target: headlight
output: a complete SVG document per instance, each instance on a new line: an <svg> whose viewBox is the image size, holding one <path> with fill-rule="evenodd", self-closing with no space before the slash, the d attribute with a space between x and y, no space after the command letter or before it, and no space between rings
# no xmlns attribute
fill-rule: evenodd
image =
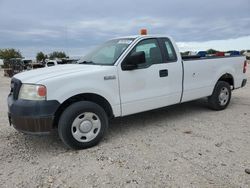
<svg viewBox="0 0 250 188"><path fill-rule="evenodd" d="M19 94L18 98L20 99L31 100L46 100L46 93L47 95L46 87L42 85L26 84L22 84Z"/></svg>

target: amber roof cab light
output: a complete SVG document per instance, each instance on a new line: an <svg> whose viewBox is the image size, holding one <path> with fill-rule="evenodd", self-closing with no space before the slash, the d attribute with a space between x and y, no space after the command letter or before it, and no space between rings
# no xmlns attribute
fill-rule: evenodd
<svg viewBox="0 0 250 188"><path fill-rule="evenodd" d="M147 29L141 29L140 32L141 35L147 35Z"/></svg>

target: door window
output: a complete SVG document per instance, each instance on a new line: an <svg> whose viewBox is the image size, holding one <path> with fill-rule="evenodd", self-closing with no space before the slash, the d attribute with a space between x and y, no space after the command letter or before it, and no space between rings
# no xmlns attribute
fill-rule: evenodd
<svg viewBox="0 0 250 188"><path fill-rule="evenodd" d="M161 51L159 47L158 43L156 39L147 39L138 43L130 53L129 55L135 52L138 52L143 51L145 53L145 57L146 61L145 63L141 64L138 65L138 68L145 68L151 66L153 64L163 63L163 61Z"/></svg>

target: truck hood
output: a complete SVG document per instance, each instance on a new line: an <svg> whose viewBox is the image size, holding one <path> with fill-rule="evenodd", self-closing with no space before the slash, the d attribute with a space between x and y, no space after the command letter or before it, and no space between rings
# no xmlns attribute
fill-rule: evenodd
<svg viewBox="0 0 250 188"><path fill-rule="evenodd" d="M44 80L56 77L74 73L81 72L92 72L97 71L107 66L94 65L74 64L68 64L66 65L59 65L51 67L42 68L34 70L26 71L15 75L14 77L20 80L21 80L22 83L36 83L42 80Z"/></svg>

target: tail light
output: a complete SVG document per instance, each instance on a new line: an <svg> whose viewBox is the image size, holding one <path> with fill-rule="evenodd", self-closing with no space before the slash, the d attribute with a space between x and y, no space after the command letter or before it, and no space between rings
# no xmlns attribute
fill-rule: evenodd
<svg viewBox="0 0 250 188"><path fill-rule="evenodd" d="M246 73L247 69L247 60L245 60L244 63L243 69L243 73Z"/></svg>

